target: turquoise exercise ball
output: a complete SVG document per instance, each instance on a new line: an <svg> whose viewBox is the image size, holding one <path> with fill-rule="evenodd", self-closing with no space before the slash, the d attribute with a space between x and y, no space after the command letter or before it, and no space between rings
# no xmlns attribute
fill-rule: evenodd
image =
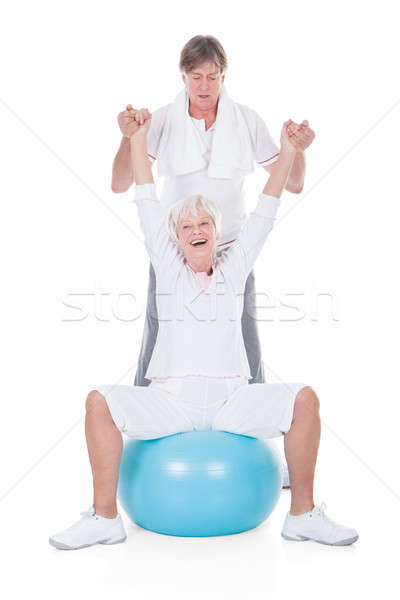
<svg viewBox="0 0 400 600"><path fill-rule="evenodd" d="M280 494L282 483L282 469L280 456L273 444L255 438L219 431L192 431L146 441L125 440L119 475L118 496L121 505L133 522L146 529L159 533L177 536L217 536L238 533L254 528L264 521L274 509Z"/></svg>

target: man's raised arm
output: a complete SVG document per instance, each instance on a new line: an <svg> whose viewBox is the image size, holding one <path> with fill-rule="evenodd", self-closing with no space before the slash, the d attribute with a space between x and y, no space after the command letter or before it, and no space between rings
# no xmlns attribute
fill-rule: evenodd
<svg viewBox="0 0 400 600"><path fill-rule="evenodd" d="M132 167L131 156L130 139L124 136L123 136L117 153L113 161L112 174L112 179L111 188L114 193L119 193L126 192L134 182L134 173Z"/></svg>

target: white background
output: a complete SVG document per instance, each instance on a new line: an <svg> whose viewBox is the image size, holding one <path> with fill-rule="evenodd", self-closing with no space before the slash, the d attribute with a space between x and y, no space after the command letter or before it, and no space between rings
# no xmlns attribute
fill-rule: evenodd
<svg viewBox="0 0 400 600"><path fill-rule="evenodd" d="M398 252L399 185L398 170L400 110L396 2L247 1L238 5L228 1L176 2L49 2L4 2L0 28L2 65L0 99L2 210L1 230L2 282L2 416L0 422L2 587L6 598L29 596L46 598L109 597L241 598L245 594L255 598L332 598L397 593L400 482L398 432ZM280 532L290 495L284 492L273 515L258 529L235 537L201 539L170 538L141 530L125 519L129 540L120 546L90 548L76 552L60 552L48 546L47 536L75 521L91 502L91 477L84 436L84 400L93 383L132 383L142 334L148 264L140 233L131 191L117 196L110 191L111 166L120 138L115 115L128 103L154 109L171 101L182 87L177 65L182 45L196 33L216 35L224 45L230 62L225 85L235 101L251 106L263 117L276 141L283 121L308 119L317 137L307 152L306 186L300 195L284 194L278 222L256 267L257 288L276 308L261 309L259 326L268 381L306 381L320 395L323 430L316 479L316 502L327 501L330 516L359 530L360 540L350 548L330 548L311 542L298 544L281 539ZM247 207L252 208L266 176L260 169L246 181ZM289 292L299 294L294 301L303 313L282 306ZM66 307L71 294L86 294L71 302L82 311Z"/></svg>

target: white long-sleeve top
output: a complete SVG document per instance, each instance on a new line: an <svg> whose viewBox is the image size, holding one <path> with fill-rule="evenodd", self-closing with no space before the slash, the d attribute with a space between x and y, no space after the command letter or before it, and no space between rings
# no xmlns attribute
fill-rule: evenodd
<svg viewBox="0 0 400 600"><path fill-rule="evenodd" d="M158 314L159 328L156 342L146 375L147 379L194 376L221 377L244 377L251 379L250 371L242 335L241 321L246 280L272 228L280 202L277 197L261 194L257 205L246 221L236 240L214 263L210 284L207 290L201 289L193 271L186 262L177 244L170 238L166 224L168 209L159 203L154 184L137 185L135 198L147 249L156 274L156 299Z"/></svg>

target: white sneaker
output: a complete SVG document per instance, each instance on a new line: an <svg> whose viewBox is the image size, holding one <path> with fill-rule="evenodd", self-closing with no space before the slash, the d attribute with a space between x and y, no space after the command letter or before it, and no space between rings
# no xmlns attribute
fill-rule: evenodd
<svg viewBox="0 0 400 600"><path fill-rule="evenodd" d="M285 461L283 464L283 476L282 487L283 489L287 489L290 488L290 482L288 468L288 467Z"/></svg>
<svg viewBox="0 0 400 600"><path fill-rule="evenodd" d="M81 512L82 518L66 530L57 533L49 538L49 543L56 548L64 550L72 550L87 547L97 543L104 544L114 544L126 541L126 534L120 513L114 518L106 518L96 514L94 507L92 506L85 512Z"/></svg>
<svg viewBox="0 0 400 600"><path fill-rule="evenodd" d="M306 513L299 515L293 515L287 513L282 532L282 536L286 539L296 541L313 540L320 543L329 545L338 546L350 545L355 542L359 537L357 531L334 522L326 514L326 504L324 502L319 506L314 506L314 508Z"/></svg>

